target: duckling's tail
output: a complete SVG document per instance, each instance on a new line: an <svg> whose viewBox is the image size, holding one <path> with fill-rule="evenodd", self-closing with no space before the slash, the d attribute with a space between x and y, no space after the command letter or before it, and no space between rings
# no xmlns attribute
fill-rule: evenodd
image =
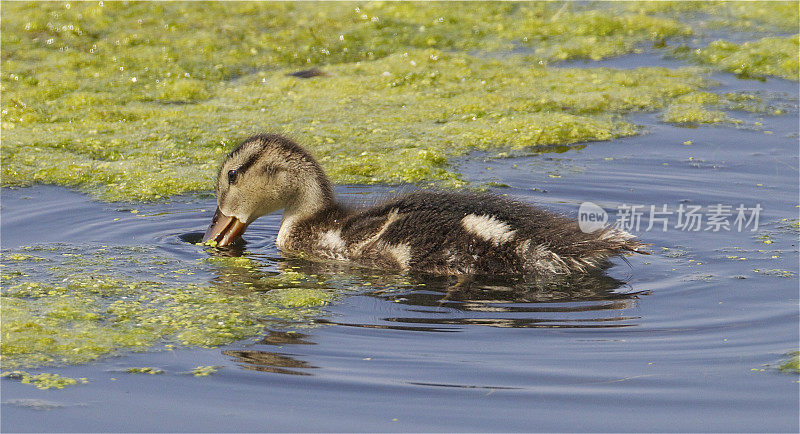
<svg viewBox="0 0 800 434"><path fill-rule="evenodd" d="M623 255L627 253L633 253L649 255L650 253L643 249L649 245L642 242L629 232L613 228L605 228L588 235L584 238L575 242L568 257L567 264L572 272L584 272L594 268L602 267L611 257Z"/></svg>
<svg viewBox="0 0 800 434"><path fill-rule="evenodd" d="M650 255L644 248L651 245L642 242L629 232L611 227L607 227L596 233L600 245L605 244L605 250L609 250L612 255L627 252Z"/></svg>
<svg viewBox="0 0 800 434"><path fill-rule="evenodd" d="M562 231L558 232L559 238L551 237L534 243L529 240L524 240L517 245L517 254L524 262L524 268L528 273L545 275L581 273L595 269L605 267L611 257L632 253L650 254L642 249L647 246L630 233L613 228L607 228L591 233L585 233L573 230Z"/></svg>

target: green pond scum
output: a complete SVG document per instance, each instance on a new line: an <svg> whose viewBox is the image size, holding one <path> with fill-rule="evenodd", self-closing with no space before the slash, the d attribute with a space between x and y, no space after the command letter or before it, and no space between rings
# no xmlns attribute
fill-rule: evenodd
<svg viewBox="0 0 800 434"><path fill-rule="evenodd" d="M123 352L191 346L211 347L258 336L268 324L303 326L334 296L320 276L311 277L290 269L284 274L262 272L257 266L241 266L247 263L243 258L232 258L221 261L196 261L191 272L185 263L155 254L155 248L135 247L109 247L93 254L88 247L60 245L26 248L26 252L34 252L41 260L13 261L3 260L0 302L2 309L0 353L3 370L90 362L101 357ZM210 282L203 282L197 274L218 276Z"/></svg>
<svg viewBox="0 0 800 434"><path fill-rule="evenodd" d="M798 35L787 37L767 37L755 41L738 44L723 40L718 40L711 43L705 48L693 50L687 47L679 47L675 52L680 56L685 56L701 63L712 65L725 71L731 72L745 78L755 78L767 76L775 76L791 80L798 80L798 52L800 48Z"/></svg>
<svg viewBox="0 0 800 434"><path fill-rule="evenodd" d="M132 367L125 369L125 372L131 374L142 374L157 375L165 373L162 369L151 367Z"/></svg>
<svg viewBox="0 0 800 434"><path fill-rule="evenodd" d="M85 378L74 378L61 376L53 373L49 373L31 374L25 371L8 371L0 374L0 377L4 377L17 380L24 384L30 384L40 389L62 389L68 386L79 384L87 384L89 381Z"/></svg>
<svg viewBox="0 0 800 434"><path fill-rule="evenodd" d="M222 366L199 366L195 368L189 373L197 377L202 377L212 375L216 373Z"/></svg>
<svg viewBox="0 0 800 434"><path fill-rule="evenodd" d="M778 369L782 372L800 374L800 351L796 351L787 355L791 357L784 363L778 366Z"/></svg>
<svg viewBox="0 0 800 434"><path fill-rule="evenodd" d="M447 188L467 184L452 163L474 150L501 157L644 133L626 117L631 113L653 112L664 122L690 126L705 123L729 127L741 124L730 111L782 115L781 105L758 93L716 93L713 71L728 71L743 77L798 79L798 9L795 2L473 2L464 5L438 2L96 2L3 2L0 63L0 180L5 188L42 183L74 187L105 201L153 201L188 192L210 193L221 158L246 136L267 131L286 133L309 148L336 183L434 183ZM154 248L57 244L2 252L0 358L4 371L80 363L126 352L193 346L216 346L257 336L270 324L306 325L343 288L329 278L289 268L269 273L253 258L213 256L213 246L198 246L198 261L184 261L162 255ZM684 59L686 67L617 69L596 66L594 61L647 51ZM37 385L77 383L56 375L9 371L4 375ZM209 375L217 368L199 366L194 375ZM734 42L708 37L723 30ZM316 68L309 79L289 74Z"/></svg>
<svg viewBox="0 0 800 434"><path fill-rule="evenodd" d="M295 2L184 3L180 2L9 2L2 9L2 74L1 78L2 186L48 183L79 188L102 200L151 201L190 191L210 192L219 160L242 138L261 131L285 132L310 148L335 181L342 183L430 183L453 187L465 185L452 160L478 149L499 157L510 151L529 152L542 145L561 145L609 139L642 133L624 117L631 112L660 112L663 122L692 125L702 123L737 124L724 110L746 107L778 115L759 100L717 95L707 68L729 71L744 77L773 76L798 80L798 8L795 2L483 2L466 5L435 2ZM614 69L592 67L591 61L639 52L645 49L685 58L701 67ZM307 80L286 74L315 67L323 73ZM706 36L721 29L745 43L713 39ZM566 68L560 61L587 59L582 68Z"/></svg>

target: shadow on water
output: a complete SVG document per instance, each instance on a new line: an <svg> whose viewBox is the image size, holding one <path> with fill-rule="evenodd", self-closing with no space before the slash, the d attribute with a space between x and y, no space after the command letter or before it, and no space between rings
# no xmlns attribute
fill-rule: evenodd
<svg viewBox="0 0 800 434"><path fill-rule="evenodd" d="M225 350L221 353L228 356L242 368L256 371L294 375L312 375L308 372L295 370L298 368L313 369L319 368L304 361L294 358L295 354L288 354L261 350L247 349L239 350ZM285 345L317 345L307 339L309 335L293 331L286 332L273 330L268 332L257 344L262 345L269 345L281 347Z"/></svg>
<svg viewBox="0 0 800 434"><path fill-rule="evenodd" d="M328 312L312 321L315 326L413 332L456 333L469 327L484 326L499 328L591 329L632 327L638 325L639 316L627 314L648 291L635 291L623 281L609 276L602 271L548 280L531 280L523 276L485 277L442 276L418 274L398 275L337 262L320 262L296 258L269 258L269 262L275 261L278 271L264 270L258 267L225 266L223 261L215 269L211 283L225 291L233 286L244 285L255 291L270 291L276 288L271 278L290 275L298 276L289 283L294 287L319 287L320 283L343 298L369 303L370 298L393 308L377 316L370 315L353 319L339 317ZM221 352L245 369L265 372L295 375L312 375L316 366L302 359L302 346L315 345L313 335L293 331L271 330L259 341L242 349L226 350ZM208 249L210 255L223 258L249 258L243 243L221 249ZM187 235L180 238L193 243L194 236Z"/></svg>
<svg viewBox="0 0 800 434"><path fill-rule="evenodd" d="M317 367L303 361L295 359L289 355L257 350L224 350L222 354L229 356L243 368L257 371L283 374L294 375L311 375L310 373L286 368L302 368L311 369Z"/></svg>
<svg viewBox="0 0 800 434"><path fill-rule="evenodd" d="M636 235L654 245L652 257L632 257L630 270L620 263L604 272L563 281L533 282L513 278L460 281L454 278L393 274L282 256L274 245L282 217L278 213L261 218L248 229L246 242L224 250L195 246L212 217L213 199L187 198L160 204L108 205L59 187L44 186L2 191L2 231L6 282L44 282L83 296L92 275L111 283L108 295L92 297L102 304L137 295L149 297L148 317L162 317L162 285L173 295L194 286L189 296L232 294L225 311L240 312L261 323L262 336L211 349L180 348L169 352L133 353L87 365L58 368L58 374L91 378L90 384L58 391L64 402L95 402L99 393L103 402L83 410L76 406L37 414L12 403L40 392L18 382L4 381L4 430L155 430L292 430L483 431L643 431L797 431L797 377L773 368L797 348L797 117L764 117L735 113L747 121L763 123L766 130L709 126L687 129L659 123L656 113L630 117L650 130L650 134L594 144L562 153L529 156L476 154L458 161L458 171L475 184L498 182L498 192L572 216L584 200L593 200L611 214L620 204L699 204L762 205L759 232L641 231ZM121 377L104 369L156 365L168 372L185 372L200 364L229 366L205 382L183 375ZM339 186L336 193L355 203L371 204L404 188L396 186ZM321 293L327 305L314 302L283 308L281 294ZM185 305L170 297L168 308L185 307L184 315L207 307L205 302ZM129 420L153 420L154 425L128 425L109 415L132 414ZM261 300L267 299L261 309L235 304ZM208 335L204 315L193 330ZM741 90L740 82L728 81L722 91ZM776 88L748 81L753 91ZM318 416L297 425L300 413ZM271 318L272 303L284 316ZM134 291L115 283L139 283ZM155 407L163 409L163 417L151 417Z"/></svg>

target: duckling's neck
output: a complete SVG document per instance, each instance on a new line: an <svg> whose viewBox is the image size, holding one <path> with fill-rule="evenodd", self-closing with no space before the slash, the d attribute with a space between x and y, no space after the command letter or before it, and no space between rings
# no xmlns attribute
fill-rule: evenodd
<svg viewBox="0 0 800 434"><path fill-rule="evenodd" d="M320 169L318 173L302 180L298 186L297 193L288 201L284 210L281 226L276 241L277 246L281 249L289 247L291 238L299 223L310 219L338 208L334 196L332 186L326 175Z"/></svg>

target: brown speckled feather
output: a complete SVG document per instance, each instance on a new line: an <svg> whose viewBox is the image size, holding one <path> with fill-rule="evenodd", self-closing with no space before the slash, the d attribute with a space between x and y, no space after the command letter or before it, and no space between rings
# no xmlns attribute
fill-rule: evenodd
<svg viewBox="0 0 800 434"><path fill-rule="evenodd" d="M333 196L330 182L311 155L289 139L274 134L251 137L230 154L221 169L217 189L220 212L248 224L260 215L284 208L284 216L277 243L283 252L299 252L319 258L349 261L370 267L447 274L479 274L484 275L521 274L539 276L564 275L603 267L610 257L640 250L644 245L626 232L608 228L589 234L581 231L576 221L521 202L489 194L463 193L423 190L397 197L374 206L352 209L338 204Z"/></svg>

